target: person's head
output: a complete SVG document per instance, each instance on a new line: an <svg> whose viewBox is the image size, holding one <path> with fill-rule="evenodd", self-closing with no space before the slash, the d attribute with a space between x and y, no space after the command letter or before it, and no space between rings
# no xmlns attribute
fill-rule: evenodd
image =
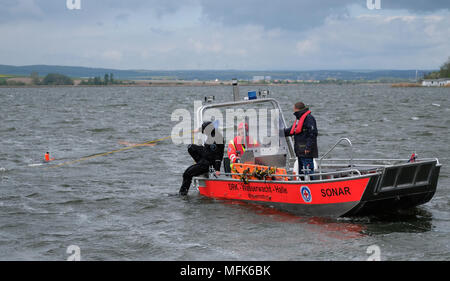
<svg viewBox="0 0 450 281"><path fill-rule="evenodd" d="M298 102L296 103L295 103L293 108L294 112L297 112L305 109L306 107L304 103L302 102Z"/></svg>
<svg viewBox="0 0 450 281"><path fill-rule="evenodd" d="M248 135L248 130L249 128L247 123L246 123L243 122L238 125L238 135L242 137L244 136L244 127L245 129L245 135Z"/></svg>
<svg viewBox="0 0 450 281"><path fill-rule="evenodd" d="M213 138L215 135L215 128L212 122L210 121L206 121L204 122L203 122L201 130L202 134L208 135L210 134Z"/></svg>

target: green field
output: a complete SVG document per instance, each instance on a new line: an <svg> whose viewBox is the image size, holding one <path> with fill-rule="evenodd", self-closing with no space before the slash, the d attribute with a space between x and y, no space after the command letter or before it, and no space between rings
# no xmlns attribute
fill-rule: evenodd
<svg viewBox="0 0 450 281"><path fill-rule="evenodd" d="M0 74L0 78L13 78L22 77L26 77L24 76L17 75L5 74Z"/></svg>

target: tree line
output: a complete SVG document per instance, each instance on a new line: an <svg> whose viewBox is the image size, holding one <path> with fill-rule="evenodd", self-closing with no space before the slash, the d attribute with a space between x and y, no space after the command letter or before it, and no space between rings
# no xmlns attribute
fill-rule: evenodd
<svg viewBox="0 0 450 281"><path fill-rule="evenodd" d="M450 78L450 56L445 63L441 66L439 71L435 71L428 74L424 76L424 79L433 79L446 78Z"/></svg>
<svg viewBox="0 0 450 281"><path fill-rule="evenodd" d="M43 79L40 78L38 73L36 72L32 72L30 76L31 80L31 85L74 85L74 83L73 79L65 75L57 73L50 73L46 75ZM11 81L7 81L9 85L9 82L13 82Z"/></svg>
<svg viewBox="0 0 450 281"><path fill-rule="evenodd" d="M92 78L88 78L88 80L82 80L80 83L80 85L104 85L117 84L121 84L124 82L123 81L115 79L113 73L109 73L111 74L105 74L103 79L99 76L94 77Z"/></svg>
<svg viewBox="0 0 450 281"><path fill-rule="evenodd" d="M32 72L30 76L31 80L31 85L75 85L74 80L70 77L62 74L56 73L50 73L41 79L37 72ZM89 78L80 82L80 85L101 85L124 84L129 84L133 82L126 82L121 80L115 79L113 73L109 73L104 75L103 79L99 76ZM19 86L26 85L25 83L18 81L9 81L5 79L0 79L0 85L8 85Z"/></svg>

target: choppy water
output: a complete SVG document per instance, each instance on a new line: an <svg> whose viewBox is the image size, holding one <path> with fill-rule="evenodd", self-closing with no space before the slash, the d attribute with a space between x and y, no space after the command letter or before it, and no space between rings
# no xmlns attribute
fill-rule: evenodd
<svg viewBox="0 0 450 281"><path fill-rule="evenodd" d="M332 219L313 217L300 217L254 205L203 198L192 188L187 199L167 195L178 191L181 181L180 174L192 161L186 152L186 145L175 145L166 140L153 147L140 147L52 169L28 165L40 163L46 150L62 162L123 147L117 141L142 142L168 136L176 122L169 121L172 111L180 107L193 111L193 99L201 100L205 95L215 95L219 101L229 100L232 89L228 87L34 88L0 89L0 260L66 260L69 256L66 251L70 245L78 245L82 260L364 260L371 256L366 252L369 246L378 245L382 260L448 260L450 256L450 189L449 168L450 88L392 88L386 85L312 85L308 86L283 86L271 88L274 97L281 101L288 123L292 121L291 102L302 100L311 105L319 127L319 149L323 154L339 137L348 137L354 142L356 157L407 158L415 150L420 157L438 157L443 164L436 194L430 202L413 210L392 216ZM256 88L241 87L241 92Z"/></svg>

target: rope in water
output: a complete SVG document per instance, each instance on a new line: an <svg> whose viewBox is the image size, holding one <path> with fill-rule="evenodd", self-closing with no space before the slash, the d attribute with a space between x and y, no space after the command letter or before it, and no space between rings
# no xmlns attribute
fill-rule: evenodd
<svg viewBox="0 0 450 281"><path fill-rule="evenodd" d="M171 138L173 136L168 136L166 137L146 142L133 145L123 148L107 152L92 155L80 158L80 159L65 162L47 167L46 169L57 168L66 165L68 165L88 160L98 157L103 156L127 150L137 147L144 146L150 144L155 143L166 140ZM182 132L181 135L183 134Z"/></svg>

